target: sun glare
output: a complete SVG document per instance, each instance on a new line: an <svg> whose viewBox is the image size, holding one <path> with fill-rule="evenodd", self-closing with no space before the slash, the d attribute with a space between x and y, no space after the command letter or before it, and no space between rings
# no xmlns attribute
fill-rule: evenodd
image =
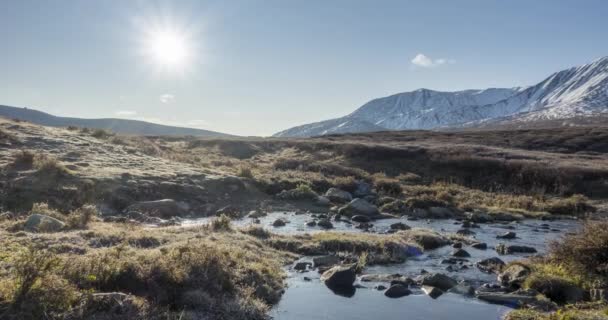
<svg viewBox="0 0 608 320"><path fill-rule="evenodd" d="M188 57L188 50L186 41L183 36L170 31L161 31L154 34L152 34L149 40L149 50L152 57L158 63L170 67L175 67L183 65L186 61Z"/></svg>
<svg viewBox="0 0 608 320"><path fill-rule="evenodd" d="M156 30L146 35L145 46L145 52L149 59L156 65L164 69L173 70L185 68L191 56L191 50L187 35L173 30Z"/></svg>

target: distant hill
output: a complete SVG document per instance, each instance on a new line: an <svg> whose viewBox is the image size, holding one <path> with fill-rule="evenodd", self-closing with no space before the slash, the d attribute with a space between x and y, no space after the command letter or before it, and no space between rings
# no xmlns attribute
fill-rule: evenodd
<svg viewBox="0 0 608 320"><path fill-rule="evenodd" d="M17 119L27 121L33 123L47 126L62 127L72 126L92 128L109 130L115 133L135 135L154 136L158 135L171 136L183 136L188 135L202 137L227 137L231 135L212 131L199 129L163 125L143 121L123 119L110 118L90 119L54 116L34 109L13 107L0 105L0 116L12 119Z"/></svg>

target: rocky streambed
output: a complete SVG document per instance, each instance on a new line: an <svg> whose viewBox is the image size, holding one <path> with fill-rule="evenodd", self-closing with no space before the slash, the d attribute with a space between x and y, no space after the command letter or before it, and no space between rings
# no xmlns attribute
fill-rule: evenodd
<svg viewBox="0 0 608 320"><path fill-rule="evenodd" d="M369 319L374 317L382 319L469 319L501 319L510 309L529 298L524 294L519 298L512 295L504 297L496 274L489 270L496 258L505 263L533 255L544 253L547 243L565 233L573 231L579 226L577 220L558 220L554 221L528 220L472 224L463 229L463 222L451 219L411 220L404 218L391 218L373 221L369 228L362 230L356 222L332 220L332 230L342 232L355 232L387 233L402 224L412 228L427 228L446 234L461 234L466 230L465 235L486 246L454 242L453 244L415 254L402 263L396 264L367 266L356 278L352 287L346 290L334 290L327 287L314 263L315 257L303 257L287 269L288 275L288 287L280 302L272 311L272 316L277 319ZM236 226L259 225L277 234L302 234L328 231L326 226L311 225L312 218L310 214L297 214L293 212L274 212L262 217L241 219L233 221ZM452 288L437 291L421 282L423 278L436 274L445 275L459 284ZM208 218L182 221L182 225L192 225L208 223ZM387 289L402 282L404 292L388 293ZM513 248L532 248L537 252L511 252ZM485 260L490 263L485 272L480 270L478 263ZM279 219L285 223L276 224ZM325 216L317 216L320 221ZM396 296L400 298L390 298L386 296Z"/></svg>

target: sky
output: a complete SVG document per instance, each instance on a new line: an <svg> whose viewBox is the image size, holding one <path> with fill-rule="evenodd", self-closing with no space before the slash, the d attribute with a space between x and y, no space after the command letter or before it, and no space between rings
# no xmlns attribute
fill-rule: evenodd
<svg viewBox="0 0 608 320"><path fill-rule="evenodd" d="M293 126L346 115L371 99L420 88L449 91L464 89L531 85L562 69L586 63L608 54L608 44L606 40L608 1L600 0L444 0L407 1L403 0L332 0L128 1L124 0L72 1L7 0L0 3L0 104L37 109L56 115L89 118L118 117L213 130L238 135L269 135Z"/></svg>

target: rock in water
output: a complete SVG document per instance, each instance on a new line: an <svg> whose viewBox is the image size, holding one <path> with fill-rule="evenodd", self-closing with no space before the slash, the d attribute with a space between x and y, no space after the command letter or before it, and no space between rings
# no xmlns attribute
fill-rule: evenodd
<svg viewBox="0 0 608 320"><path fill-rule="evenodd" d="M462 249L456 249L453 253L452 255L456 257L466 258L471 256L466 250Z"/></svg>
<svg viewBox="0 0 608 320"><path fill-rule="evenodd" d="M323 281L328 288L335 289L344 289L351 288L356 279L356 275L354 265L348 265L346 266L335 266L323 273L321 277L321 281Z"/></svg>
<svg viewBox="0 0 608 320"><path fill-rule="evenodd" d="M332 229L333 227L333 225L329 219L322 219L317 222L317 224L318 226L323 228L326 229Z"/></svg>
<svg viewBox="0 0 608 320"><path fill-rule="evenodd" d="M438 273L434 273L430 274L423 275L421 281L420 281L422 285L435 287L440 289L444 291L449 289L457 285L457 281L454 279L444 274Z"/></svg>
<svg viewBox="0 0 608 320"><path fill-rule="evenodd" d="M365 223L367 223L371 221L371 218L367 216L359 215L354 215L356 216L352 216L351 220L354 222Z"/></svg>
<svg viewBox="0 0 608 320"><path fill-rule="evenodd" d="M407 230L411 229L410 227L405 224L401 222L396 222L398 223L391 224L390 227L391 230Z"/></svg>
<svg viewBox="0 0 608 320"><path fill-rule="evenodd" d="M493 273L498 274L502 269L505 265L504 261L497 257L493 257L491 258L485 259L478 262L477 262L476 266L482 271L489 273Z"/></svg>
<svg viewBox="0 0 608 320"><path fill-rule="evenodd" d="M440 289L436 287L424 285L422 288L423 292L432 298L435 299L442 295L444 292Z"/></svg>
<svg viewBox="0 0 608 320"><path fill-rule="evenodd" d="M501 235L497 235L496 238L499 239L515 239L516 237L516 233L514 232L507 232Z"/></svg>
<svg viewBox="0 0 608 320"><path fill-rule="evenodd" d="M46 215L38 214L31 214L28 218L24 224L24 230L30 232L56 232L60 231L65 227L65 223L59 220Z"/></svg>
<svg viewBox="0 0 608 320"><path fill-rule="evenodd" d="M534 248L526 246L500 244L496 246L496 250L498 253L503 255L515 253L535 253L538 251Z"/></svg>
<svg viewBox="0 0 608 320"><path fill-rule="evenodd" d="M326 193L325 192L325 197L329 199L331 201L337 203L347 203L351 201L352 200L352 196L349 192L341 190L342 189L335 188L331 187L333 188L328 189Z"/></svg>
<svg viewBox="0 0 608 320"><path fill-rule="evenodd" d="M379 215L379 211L378 208L367 201L359 198L353 200L346 205L340 208L338 212L339 214L347 216L363 215L371 218Z"/></svg>
<svg viewBox="0 0 608 320"><path fill-rule="evenodd" d="M411 292L408 287L402 284L394 284L384 292L384 295L390 298L397 298L409 295Z"/></svg>
<svg viewBox="0 0 608 320"><path fill-rule="evenodd" d="M273 226L276 227L281 227L286 225L286 222L282 219L277 219L273 222Z"/></svg>
<svg viewBox="0 0 608 320"><path fill-rule="evenodd" d="M486 250L488 246L487 245L486 243L475 243L470 246L472 247L479 250Z"/></svg>

